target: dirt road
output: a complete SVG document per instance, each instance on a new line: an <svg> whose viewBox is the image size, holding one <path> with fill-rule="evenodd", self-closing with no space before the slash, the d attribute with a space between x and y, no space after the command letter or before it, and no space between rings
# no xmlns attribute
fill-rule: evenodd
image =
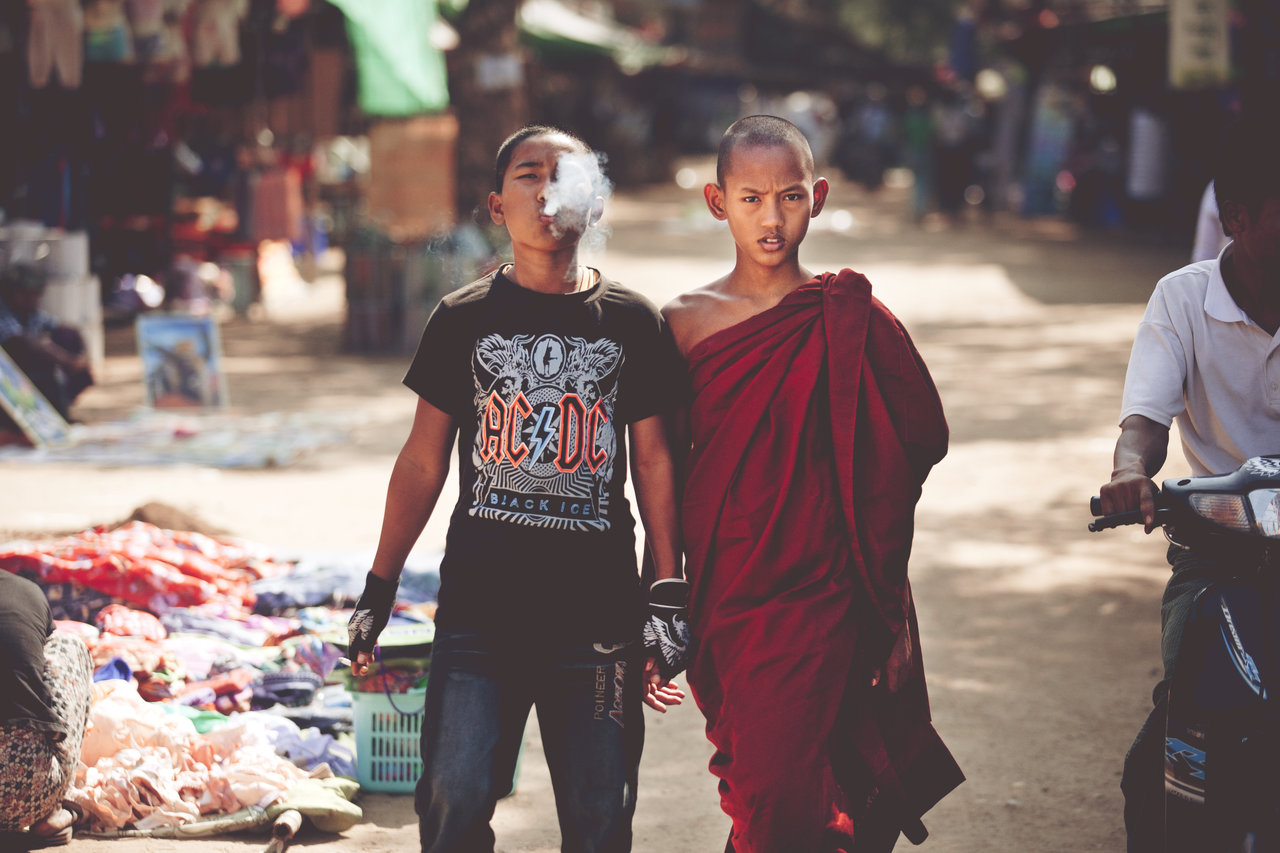
<svg viewBox="0 0 1280 853"><path fill-rule="evenodd" d="M926 483L912 567L935 722L970 779L925 818L932 835L922 849L936 853L1123 851L1118 783L1123 752L1144 713L1158 660L1158 597L1165 578L1160 544L1133 532L1086 534L1087 500L1108 473L1121 383L1133 330L1155 279L1184 260L1183 250L1130 244L1117 237L1080 235L1057 224L998 223L955 228L907 226L892 192L875 200L838 184L802 253L810 269L852 266L869 275L879 297L906 321L939 386L952 426L951 452ZM275 471L231 472L189 468L128 469L0 463L0 539L6 530L63 530L117 519L148 500L164 500L247 538L286 548L370 549L376 540L386 479L413 410L413 398L398 383L405 360L356 358L338 353L338 291L322 282L307 299L279 299L271 321L230 323L223 333L233 403L248 411L360 411L365 419L351 444ZM733 256L729 239L701 209L698 192L662 188L614 198L608 220L614 232L598 265L661 304L676 292L724 273ZM691 702L663 717L651 714L636 820L636 850L691 853L722 850L728 822L719 810L698 712ZM560 849L549 784L532 725L517 794L499 804L495 820L499 850L544 853ZM326 853L416 849L416 825L409 797L364 795L365 822L340 837L305 830L294 845ZM78 413L87 419L117 416L142 399L134 360L115 356ZM265 847L261 834L200 841L73 841L69 853L104 853L115 848L154 853L240 853ZM444 524L437 517L422 538L423 549L439 548Z"/></svg>

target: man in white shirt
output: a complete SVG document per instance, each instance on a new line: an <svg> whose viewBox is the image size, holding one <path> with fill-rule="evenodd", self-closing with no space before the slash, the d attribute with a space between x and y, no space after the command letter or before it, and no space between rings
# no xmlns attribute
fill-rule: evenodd
<svg viewBox="0 0 1280 853"><path fill-rule="evenodd" d="M1157 285L1138 330L1128 366L1112 478L1099 492L1105 514L1140 509L1148 532L1154 528L1155 477L1166 459L1170 426L1176 419L1187 463L1195 475L1228 473L1250 456L1280 452L1280 210L1280 124L1275 117L1255 115L1243 118L1225 131L1215 165L1215 186L1222 224L1232 241L1215 259L1192 264L1164 277ZM1155 707L1126 758L1123 782L1129 853L1163 850L1163 738L1168 691L1184 626L1197 593L1206 586L1215 555L1192 549L1169 549L1173 572L1162 601L1162 651L1165 673L1154 693Z"/></svg>

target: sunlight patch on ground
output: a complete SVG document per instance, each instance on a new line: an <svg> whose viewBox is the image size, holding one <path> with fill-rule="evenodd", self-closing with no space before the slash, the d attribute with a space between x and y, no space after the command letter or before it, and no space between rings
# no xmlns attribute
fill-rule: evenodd
<svg viewBox="0 0 1280 853"><path fill-rule="evenodd" d="M1065 548L1020 543L946 537L942 548L930 547L930 571L946 572L961 571L981 574L980 586L973 587L976 592L1041 594L1067 588L1084 588L1103 589L1109 585L1129 590L1135 583L1157 589L1167 580L1163 541L1110 543L1085 541Z"/></svg>
<svg viewBox="0 0 1280 853"><path fill-rule="evenodd" d="M1032 442L1014 446L998 441L974 441L952 446L948 456L934 469L925 485L919 511L942 518L988 514L995 518L1040 517L1063 502L1087 522L1088 499L1110 472L1110 452L1094 457L1080 451L1080 446L1089 446L1093 436L1087 435Z"/></svg>
<svg viewBox="0 0 1280 853"><path fill-rule="evenodd" d="M866 265L859 270L873 283L873 292L906 324L930 322L971 322L1004 323L1030 320L1039 317L1044 309L1039 303L1023 294L1012 282L1003 268L997 265L985 264L968 267L942 266L933 263L917 264L894 263Z"/></svg>
<svg viewBox="0 0 1280 853"><path fill-rule="evenodd" d="M952 677L945 674L930 673L928 677L930 688L935 690L944 689L972 693L992 693L997 692L996 688L989 682L976 679L960 677Z"/></svg>

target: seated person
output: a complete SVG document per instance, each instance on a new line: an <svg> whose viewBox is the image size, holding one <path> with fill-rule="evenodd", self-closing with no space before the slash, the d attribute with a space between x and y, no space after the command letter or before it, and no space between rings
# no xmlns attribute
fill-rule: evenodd
<svg viewBox="0 0 1280 853"><path fill-rule="evenodd" d="M68 418L71 404L79 394L93 382L87 360L85 343L79 331L62 323L38 307L46 286L45 274L31 266L18 264L0 272L0 346L63 417ZM0 428L10 426L0 419Z"/></svg>
<svg viewBox="0 0 1280 853"><path fill-rule="evenodd" d="M65 844L70 839L76 815L62 800L76 773L90 708L92 665L88 650L79 637L55 632L48 602L38 584L0 569L0 851L26 850Z"/></svg>

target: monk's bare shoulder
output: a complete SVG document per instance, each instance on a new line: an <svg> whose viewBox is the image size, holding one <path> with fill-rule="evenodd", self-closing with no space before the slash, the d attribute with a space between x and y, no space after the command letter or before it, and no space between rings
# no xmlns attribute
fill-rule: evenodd
<svg viewBox="0 0 1280 853"><path fill-rule="evenodd" d="M724 286L726 279L721 279L707 285L681 294L670 301L662 310L670 326L680 351L685 355L699 342L720 329L716 327L724 313L723 308L731 298L726 294Z"/></svg>

